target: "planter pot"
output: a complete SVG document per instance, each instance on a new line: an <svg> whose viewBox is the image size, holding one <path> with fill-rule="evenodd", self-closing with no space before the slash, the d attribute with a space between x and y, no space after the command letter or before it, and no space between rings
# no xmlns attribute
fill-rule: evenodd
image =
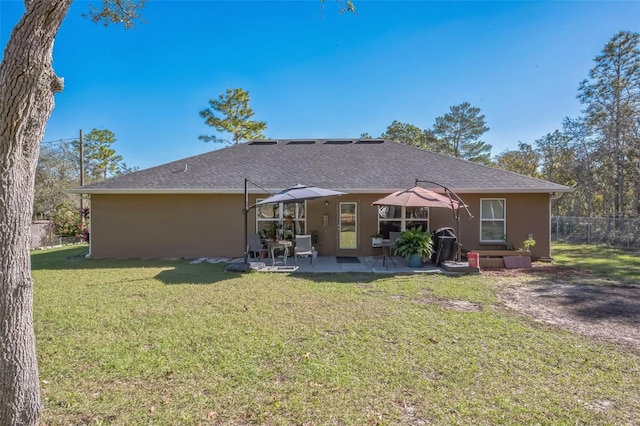
<svg viewBox="0 0 640 426"><path fill-rule="evenodd" d="M372 246L374 247L378 247L382 246L383 240L383 238L381 237L372 237Z"/></svg>
<svg viewBox="0 0 640 426"><path fill-rule="evenodd" d="M422 256L418 254L414 254L409 257L409 267L416 268L418 268L422 266Z"/></svg>

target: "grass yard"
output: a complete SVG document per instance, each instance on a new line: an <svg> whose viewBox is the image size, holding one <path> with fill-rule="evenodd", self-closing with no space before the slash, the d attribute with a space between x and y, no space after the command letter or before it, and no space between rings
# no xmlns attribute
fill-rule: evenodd
<svg viewBox="0 0 640 426"><path fill-rule="evenodd" d="M610 280L614 284L618 283L622 284L631 283L640 284L640 253L633 251L599 245L583 245L563 243L554 243L552 249L553 256L555 264L573 266L590 271L602 277Z"/></svg>
<svg viewBox="0 0 640 426"><path fill-rule="evenodd" d="M87 424L91 425L306 424L390 425L401 424L640 424L640 353L628 349L590 340L556 328L540 325L505 309L496 297L497 277L394 276L367 274L306 275L224 273L222 265L190 264L186 261L84 260L86 248L78 247L33 253L33 273L35 280L35 326L44 404L43 423L47 425Z"/></svg>

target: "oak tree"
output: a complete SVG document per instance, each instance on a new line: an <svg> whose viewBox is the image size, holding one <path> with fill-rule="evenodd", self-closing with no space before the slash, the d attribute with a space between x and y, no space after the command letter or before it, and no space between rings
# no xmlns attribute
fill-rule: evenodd
<svg viewBox="0 0 640 426"><path fill-rule="evenodd" d="M24 0L25 12L13 29L5 48L0 68L0 322L2 326L0 334L0 425L37 425L42 404L40 394L33 325L33 280L31 275L30 246L30 226L34 196L34 179L40 148L46 125L54 106L54 94L63 90L63 79L56 75L52 66L52 53L54 39L71 5L72 0ZM88 12L97 22L108 23L121 23L132 27L145 0L104 0L101 7Z"/></svg>
<svg viewBox="0 0 640 426"><path fill-rule="evenodd" d="M63 89L63 79L55 74L52 64L53 42L73 0L24 0L25 12L12 31L0 63L0 325L0 425L37 425L42 406L40 394L33 325L33 280L31 276L30 243L30 225L34 195L34 177L45 128L54 106L54 95ZM106 25L119 24L132 29L140 19L140 12L147 0L101 0L100 6L90 6L87 15L92 21ZM351 1L339 1L342 11L354 13L355 7Z"/></svg>

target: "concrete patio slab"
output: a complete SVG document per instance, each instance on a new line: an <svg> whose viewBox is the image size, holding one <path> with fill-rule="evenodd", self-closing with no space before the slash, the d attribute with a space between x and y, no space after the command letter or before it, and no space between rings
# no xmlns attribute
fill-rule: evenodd
<svg viewBox="0 0 640 426"><path fill-rule="evenodd" d="M341 273L350 272L390 274L429 274L446 273L448 272L429 263L424 264L421 268L413 268L408 266L408 261L401 257L391 257L385 266L380 257L372 256L362 256L358 257L359 263L340 263L335 256L320 256L313 259L311 263L309 258L298 258L296 263L292 258L287 259L287 265L279 264L273 266L266 262L264 267L259 269L250 268L259 272L275 272L280 273L284 272L295 273Z"/></svg>

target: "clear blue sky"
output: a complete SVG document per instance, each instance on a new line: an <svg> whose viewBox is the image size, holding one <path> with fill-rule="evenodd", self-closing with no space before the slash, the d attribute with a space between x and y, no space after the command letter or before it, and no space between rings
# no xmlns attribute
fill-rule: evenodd
<svg viewBox="0 0 640 426"><path fill-rule="evenodd" d="M584 79L607 41L619 30L640 31L640 2L636 1L490 1L356 1L357 14L339 14L334 0L326 0L323 9L319 0L297 1L149 1L144 13L148 22L129 32L117 27L104 28L80 17L89 2L75 1L57 37L54 52L54 70L65 79L65 91L56 96L56 106L46 130L45 141L75 137L80 129L107 128L114 131L119 141L113 146L129 165L144 168L217 149L220 145L200 142L197 135L213 133L197 113L227 88L240 87L249 91L256 119L266 121L269 138L357 138L363 131L378 137L394 119L429 129L452 106L466 101L481 109L491 130L483 138L493 146L493 155L517 147L518 140L529 143L561 127L564 116L577 116L582 108L576 97L579 82ZM0 0L0 37L3 48L23 9L22 1Z"/></svg>

